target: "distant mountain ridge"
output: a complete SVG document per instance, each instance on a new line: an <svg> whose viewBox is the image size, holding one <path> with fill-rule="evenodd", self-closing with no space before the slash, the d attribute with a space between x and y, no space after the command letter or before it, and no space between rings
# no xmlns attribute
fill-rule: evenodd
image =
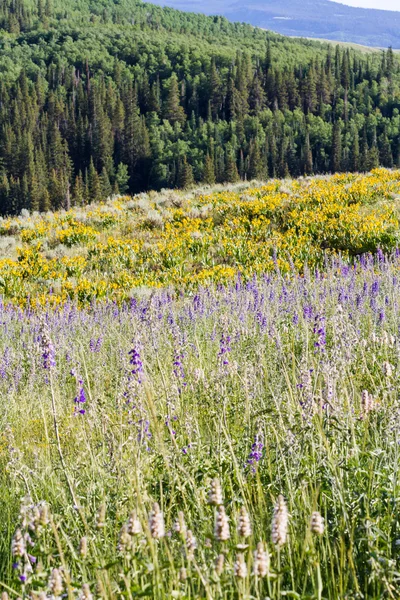
<svg viewBox="0 0 400 600"><path fill-rule="evenodd" d="M220 14L233 21L241 21L285 35L326 39L385 48L391 46L396 49L400 49L400 11L392 11L351 7L329 0L200 0L155 0L157 4L167 5L181 10L211 14Z"/></svg>

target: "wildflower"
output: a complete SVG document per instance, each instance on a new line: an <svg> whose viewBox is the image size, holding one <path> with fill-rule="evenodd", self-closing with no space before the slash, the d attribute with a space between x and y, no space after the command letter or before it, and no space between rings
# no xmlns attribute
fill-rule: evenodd
<svg viewBox="0 0 400 600"><path fill-rule="evenodd" d="M141 359L140 352L135 345L129 352L130 358L129 362L132 367L131 371L131 375L133 379L135 379L138 383L142 383L142 376L144 371L143 368L143 363Z"/></svg>
<svg viewBox="0 0 400 600"><path fill-rule="evenodd" d="M128 522L128 530L129 534L134 535L138 535L142 533L142 527L140 522L135 511L132 511L129 517Z"/></svg>
<svg viewBox="0 0 400 600"><path fill-rule="evenodd" d="M214 478L211 483L211 484L208 496L208 504L216 506L219 506L223 504L222 488L221 487L220 481L216 478Z"/></svg>
<svg viewBox="0 0 400 600"><path fill-rule="evenodd" d="M246 578L247 574L247 564L246 564L244 555L245 554L239 553L234 564L234 573L237 578L242 579Z"/></svg>
<svg viewBox="0 0 400 600"><path fill-rule="evenodd" d="M312 532L317 535L323 535L325 527L324 524L324 519L318 511L315 511L312 513L310 527Z"/></svg>
<svg viewBox="0 0 400 600"><path fill-rule="evenodd" d="M132 538L129 532L129 528L127 524L124 524L121 529L120 531L118 543L117 547L118 551L119 552L123 553L127 551L131 548L132 542Z"/></svg>
<svg viewBox="0 0 400 600"><path fill-rule="evenodd" d="M188 530L186 536L186 540L187 558L189 561L194 559L194 552L197 547L197 543L196 539L191 530Z"/></svg>
<svg viewBox="0 0 400 600"><path fill-rule="evenodd" d="M178 518L174 525L174 531L179 534L185 537L187 530L186 524L185 521L184 514L181 510L178 514Z"/></svg>
<svg viewBox="0 0 400 600"><path fill-rule="evenodd" d="M43 321L40 327L40 346L42 354L43 368L48 370L54 368L56 364L55 359L55 352L54 347L50 338L47 326Z"/></svg>
<svg viewBox="0 0 400 600"><path fill-rule="evenodd" d="M85 536L81 538L79 545L79 553L81 557L81 558L85 559L87 556L88 547L87 540L87 536L86 538Z"/></svg>
<svg viewBox="0 0 400 600"><path fill-rule="evenodd" d="M240 511L238 522L238 533L240 537L246 538L250 537L252 533L251 522L247 511L245 507L243 506Z"/></svg>
<svg viewBox="0 0 400 600"><path fill-rule="evenodd" d="M256 471L256 466L262 458L264 445L264 441L263 434L259 431L255 436L250 452L247 459L247 464L250 468L253 473Z"/></svg>
<svg viewBox="0 0 400 600"><path fill-rule="evenodd" d="M255 551L254 552L254 564L253 571L255 576L260 577L265 577L269 570L269 563L270 559L268 551L265 550L263 542L259 542Z"/></svg>
<svg viewBox="0 0 400 600"><path fill-rule="evenodd" d="M90 586L87 584L83 584L80 596L80 600L93 600L93 596L90 590Z"/></svg>
<svg viewBox="0 0 400 600"><path fill-rule="evenodd" d="M363 417L367 416L369 412L373 411L375 408L375 403L373 397L369 394L367 390L363 390L361 398L362 413L362 417Z"/></svg>
<svg viewBox="0 0 400 600"><path fill-rule="evenodd" d="M185 568L186 567L181 567L180 571L179 572L179 579L181 582L185 582L187 578L187 572Z"/></svg>
<svg viewBox="0 0 400 600"><path fill-rule="evenodd" d="M393 373L392 365L387 361L385 361L382 366L384 375L388 378L391 378Z"/></svg>
<svg viewBox="0 0 400 600"><path fill-rule="evenodd" d="M55 568L52 571L49 582L49 587L51 592L54 597L55 598L56 598L60 597L63 591L63 585L61 573L59 569Z"/></svg>
<svg viewBox="0 0 400 600"><path fill-rule="evenodd" d="M214 531L215 539L218 541L227 541L230 537L229 523L228 518L226 514L224 506L218 506L218 511L216 517Z"/></svg>
<svg viewBox="0 0 400 600"><path fill-rule="evenodd" d="M227 354L231 351L230 343L231 341L231 336L222 334L220 341L220 350L218 354L218 356L222 358L222 364L224 365L228 365L229 363Z"/></svg>
<svg viewBox="0 0 400 600"><path fill-rule="evenodd" d="M26 551L26 547L25 540L20 529L17 529L12 539L12 555L15 557L22 557L25 555Z"/></svg>
<svg viewBox="0 0 400 600"><path fill-rule="evenodd" d="M216 560L215 565L215 570L217 575L220 577L224 570L225 561L225 557L224 554L219 554Z"/></svg>
<svg viewBox="0 0 400 600"><path fill-rule="evenodd" d="M99 508L98 510L96 522L96 527L97 529L101 529L105 527L106 507L105 503L102 503Z"/></svg>
<svg viewBox="0 0 400 600"><path fill-rule="evenodd" d="M155 539L159 539L165 537L165 530L163 514L160 510L159 504L156 501L153 505L153 509L151 515L150 513L149 525L151 536Z"/></svg>
<svg viewBox="0 0 400 600"><path fill-rule="evenodd" d="M75 405L74 414L80 414L84 415L86 412L82 405L86 403L86 396L84 388L83 382L80 378L77 383L78 383L78 389L77 394L74 400Z"/></svg>
<svg viewBox="0 0 400 600"><path fill-rule="evenodd" d="M279 547L285 544L287 539L288 523L288 513L286 504L283 496L279 495L277 501L275 505L273 517L272 522L272 541L275 545Z"/></svg>
<svg viewBox="0 0 400 600"><path fill-rule="evenodd" d="M43 502L40 506L39 511L39 525L43 527L47 526L49 523L49 514L48 505L44 503Z"/></svg>

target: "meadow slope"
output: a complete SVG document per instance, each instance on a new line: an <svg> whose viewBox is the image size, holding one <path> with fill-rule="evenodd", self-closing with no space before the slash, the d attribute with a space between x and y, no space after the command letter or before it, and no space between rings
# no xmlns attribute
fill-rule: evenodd
<svg viewBox="0 0 400 600"><path fill-rule="evenodd" d="M6 302L10 301L24 307L62 304L69 299L83 305L105 298L121 302L149 293L154 288L172 286L177 290L195 290L198 285L233 281L239 272L244 279L278 269L284 273L323 266L327 256L341 255L344 259L379 250L390 251L397 247L399 236L400 171L378 169L366 175L348 174L292 180L271 180L266 183L255 182L204 188L191 192L168 190L140 194L134 197L114 197L106 202L54 213L29 215L25 210L20 217L0 219L0 290Z"/></svg>

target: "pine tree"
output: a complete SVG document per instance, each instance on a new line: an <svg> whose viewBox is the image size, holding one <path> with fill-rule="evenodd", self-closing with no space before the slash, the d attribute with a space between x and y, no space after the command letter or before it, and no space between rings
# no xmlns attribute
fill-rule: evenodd
<svg viewBox="0 0 400 600"><path fill-rule="evenodd" d="M253 139L250 143L249 156L248 179L259 179L263 178L263 166L261 156L260 149L258 141Z"/></svg>
<svg viewBox="0 0 400 600"><path fill-rule="evenodd" d="M313 157L310 142L309 130L307 128L306 132L303 151L304 171L305 174L309 175L313 173Z"/></svg>
<svg viewBox="0 0 400 600"><path fill-rule="evenodd" d="M178 178L178 187L181 189L186 189L193 185L194 183L193 171L192 167L185 156L179 167Z"/></svg>
<svg viewBox="0 0 400 600"><path fill-rule="evenodd" d="M128 166L121 162L118 166L116 176L116 180L118 188L119 193L123 195L128 191L129 185L129 181Z"/></svg>
<svg viewBox="0 0 400 600"><path fill-rule="evenodd" d="M89 167L88 175L88 179L89 193L90 201L96 203L102 201L102 193L99 175L96 170L94 164L93 159L91 159Z"/></svg>
<svg viewBox="0 0 400 600"><path fill-rule="evenodd" d="M358 172L360 168L360 157L359 140L359 136L358 131L356 125L352 129L352 143L350 157L350 169L354 172Z"/></svg>
<svg viewBox="0 0 400 600"><path fill-rule="evenodd" d="M209 153L207 153L206 158L205 156L203 175L203 182L210 185L214 184L216 179L214 167L214 163Z"/></svg>
<svg viewBox="0 0 400 600"><path fill-rule="evenodd" d="M332 133L332 138L331 161L331 169L333 173L341 171L342 153L342 143L340 123L336 121L333 126Z"/></svg>
<svg viewBox="0 0 400 600"><path fill-rule="evenodd" d="M170 79L168 91L166 99L163 105L163 114L164 118L168 120L172 124L177 123L184 124L186 120L186 116L183 108L180 104L178 81L176 74L173 74Z"/></svg>
<svg viewBox="0 0 400 600"><path fill-rule="evenodd" d="M235 182L239 180L239 175L236 162L232 148L227 148L226 153L224 178L226 182Z"/></svg>

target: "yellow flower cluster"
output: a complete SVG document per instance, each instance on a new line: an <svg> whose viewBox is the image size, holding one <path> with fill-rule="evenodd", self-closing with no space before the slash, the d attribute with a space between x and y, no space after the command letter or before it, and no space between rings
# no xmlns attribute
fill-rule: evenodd
<svg viewBox="0 0 400 600"><path fill-rule="evenodd" d="M362 253L393 249L398 243L399 225L400 172L378 169L366 175L339 174L331 177L319 177L288 181L273 180L261 187L240 186L233 191L225 190L187 196L171 191L179 201L163 202L154 194L132 198L117 198L97 207L74 208L67 212L2 220L0 224L0 236L18 236L20 244L15 258L6 257L0 260L0 293L8 300L23 305L29 300L33 305L58 304L71 297L83 304L99 298L109 297L119 300L127 299L140 287L158 287L172 285L183 288L215 282L224 283L234 278L238 272L245 278L278 268L284 273L294 268L301 271L306 264L312 268L322 263L325 254L339 253L349 257Z"/></svg>

